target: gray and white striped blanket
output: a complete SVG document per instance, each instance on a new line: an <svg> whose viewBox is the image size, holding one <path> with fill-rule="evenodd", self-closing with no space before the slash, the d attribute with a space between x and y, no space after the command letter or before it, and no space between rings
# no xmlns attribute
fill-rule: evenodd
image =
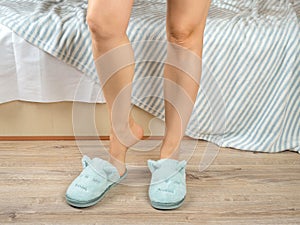
<svg viewBox="0 0 300 225"><path fill-rule="evenodd" d="M220 146L248 150L270 152L277 152L289 149L300 152L300 61L299 56L300 50L299 5L298 1L278 0L212 0L204 36L203 67L201 86L186 134L192 137L208 140ZM91 41L89 32L85 19L87 7L87 0L7 0L0 2L0 22L26 40L63 61L77 68L94 81L98 82L97 76L92 56ZM162 95L162 83L160 79L155 79L163 76L163 61L166 54L165 16L166 12L166 0L135 0L127 32L129 38L133 44L136 58L149 55L157 61L136 64L132 101L136 105L158 117L164 120L164 107ZM148 39L161 43L157 45L141 44ZM147 82L139 82L140 78L150 78Z"/></svg>

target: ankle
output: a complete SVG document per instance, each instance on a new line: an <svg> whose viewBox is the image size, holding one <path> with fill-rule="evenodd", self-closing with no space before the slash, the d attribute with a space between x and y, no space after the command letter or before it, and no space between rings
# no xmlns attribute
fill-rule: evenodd
<svg viewBox="0 0 300 225"><path fill-rule="evenodd" d="M109 157L109 162L117 168L121 177L122 174L124 174L126 166L125 167L125 162L126 158L127 148L123 146L118 142L112 142L111 140L110 144ZM116 138L111 135L111 137L113 140Z"/></svg>
<svg viewBox="0 0 300 225"><path fill-rule="evenodd" d="M164 158L178 159L179 158L180 146L180 140L172 141L168 141L164 140L160 150L160 157L161 159Z"/></svg>
<svg viewBox="0 0 300 225"><path fill-rule="evenodd" d="M118 142L128 148L129 147L133 145L142 139L144 134L143 128L138 124L131 118L130 117L129 121L123 124L119 124L117 128L116 126L114 130L112 127L110 138L111 142Z"/></svg>
<svg viewBox="0 0 300 225"><path fill-rule="evenodd" d="M161 151L160 154L160 159L174 159L178 160L179 158L179 151L177 150L173 150L175 151Z"/></svg>
<svg viewBox="0 0 300 225"><path fill-rule="evenodd" d="M125 172L126 170L125 157L121 159L119 159L114 156L110 155L109 159L108 161L117 168L118 171L120 176L122 176Z"/></svg>
<svg viewBox="0 0 300 225"><path fill-rule="evenodd" d="M166 139L166 136L163 140L161 147L161 150L175 150L179 148L181 143L181 139L183 138L179 137L167 137Z"/></svg>

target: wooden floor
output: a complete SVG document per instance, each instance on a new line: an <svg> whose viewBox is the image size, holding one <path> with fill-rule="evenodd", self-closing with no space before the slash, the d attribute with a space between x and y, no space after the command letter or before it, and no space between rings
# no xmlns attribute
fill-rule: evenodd
<svg viewBox="0 0 300 225"><path fill-rule="evenodd" d="M103 200L95 206L87 209L76 209L66 204L64 194L68 185L78 174L81 170L81 150L84 154L104 156L108 143L104 142L105 146L99 149L99 142L93 141L82 141L79 149L75 141L4 141L0 142L0 224L109 224L240 224L273 224L300 224L300 154L294 152L270 153L256 153L224 148L220 149L209 146L207 142L192 143L189 147L191 151L183 152L182 157L189 160L187 170L187 179L188 193L183 206L179 209L171 211L157 211L150 206L147 193L150 174L146 165L147 158L158 159L158 148L151 150L151 146L156 144L149 140L140 143L150 147L141 151L129 150L128 157L129 176L124 183L113 188ZM209 159L213 159L216 153L217 157L205 171L199 172L199 166L201 160L209 163ZM193 151L195 145L197 149Z"/></svg>

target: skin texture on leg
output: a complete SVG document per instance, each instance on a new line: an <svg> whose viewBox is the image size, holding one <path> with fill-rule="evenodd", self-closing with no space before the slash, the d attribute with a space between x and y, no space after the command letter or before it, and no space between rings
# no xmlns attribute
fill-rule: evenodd
<svg viewBox="0 0 300 225"><path fill-rule="evenodd" d="M122 93L122 105L119 106L122 112L126 112L130 110L131 106L131 86L134 73L134 54L127 36L126 32L131 12L132 5L135 0L89 0L88 5L87 18L86 18L92 39L92 45L93 55L97 71L107 105L110 118L111 129L110 140L110 162L118 168L120 175L122 175L125 171L125 165L124 165L127 148L143 136L143 131L141 127L135 123L131 116L122 118L118 124L119 126L119 131L124 134L130 133L135 136L135 140L125 144L120 141L114 131L112 121L112 109L116 98L121 92L123 88L127 87L125 92ZM105 74L105 71L111 71L108 62L112 65L116 65L125 60L128 65L117 70L112 74ZM118 51L123 53L118 55Z"/></svg>
<svg viewBox="0 0 300 225"><path fill-rule="evenodd" d="M95 60L101 55L107 51L111 49L120 45L129 43L126 33L131 12L132 7L134 0L112 0L108 1L102 0L88 0L87 22L91 33L92 39L93 55ZM106 43L99 43L103 41Z"/></svg>
<svg viewBox="0 0 300 225"><path fill-rule="evenodd" d="M201 76L202 60L203 38L207 15L210 5L210 0L168 0L167 5L167 10L166 27L168 43L167 52L168 50L164 71L164 76L165 80L164 85L165 109L165 121L166 125L165 136L161 148L161 158L178 158L180 143L186 129L197 95ZM171 104L168 99L175 99ZM180 69L172 65L180 65Z"/></svg>

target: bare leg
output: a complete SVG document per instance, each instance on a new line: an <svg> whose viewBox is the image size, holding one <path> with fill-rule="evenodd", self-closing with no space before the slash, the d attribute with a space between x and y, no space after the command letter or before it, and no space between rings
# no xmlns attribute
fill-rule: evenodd
<svg viewBox="0 0 300 225"><path fill-rule="evenodd" d="M134 64L131 64L117 71L107 80L101 72L110 69L104 67L109 66L105 61L105 54L113 49L117 49L115 54L111 55L109 61L113 64L118 64L119 61L130 61L134 62L133 50L131 48L126 32L133 2L135 0L89 0L88 5L87 22L91 33L93 54L99 78L102 83L103 92L107 103L110 119L111 128L113 127L112 114L113 104L123 88L129 86L126 94L122 98L123 103L121 107L123 107L123 111L129 110L131 103L130 99L131 85L134 73ZM124 174L125 168L125 160L127 148L136 142L133 141L127 145L123 143L118 139L115 131L111 129L110 140L110 162L118 168L120 175ZM143 129L137 124L136 124L130 114L129 119L127 116L118 123L119 127L118 131L124 133L131 132L125 129L129 127L136 140L141 139L143 135ZM122 51L122 56L118 54L118 48L123 45ZM121 57L126 57L122 59Z"/></svg>
<svg viewBox="0 0 300 225"><path fill-rule="evenodd" d="M177 65L184 65L185 69L190 71L187 73L167 63L165 64L164 71L164 76L166 80L164 84L165 108L165 117L166 127L165 136L161 148L161 158L177 158L179 147L192 111L199 87L200 77L201 77L203 37L206 20L210 4L210 0L168 0L167 15L167 28L168 48L167 61ZM176 98L175 105L170 103L167 99L174 98L174 96L181 87L185 92L190 101L186 103L186 99L181 94ZM167 80L174 82L177 88L173 89ZM178 113L177 109L180 108ZM189 70L192 66L193 68Z"/></svg>

